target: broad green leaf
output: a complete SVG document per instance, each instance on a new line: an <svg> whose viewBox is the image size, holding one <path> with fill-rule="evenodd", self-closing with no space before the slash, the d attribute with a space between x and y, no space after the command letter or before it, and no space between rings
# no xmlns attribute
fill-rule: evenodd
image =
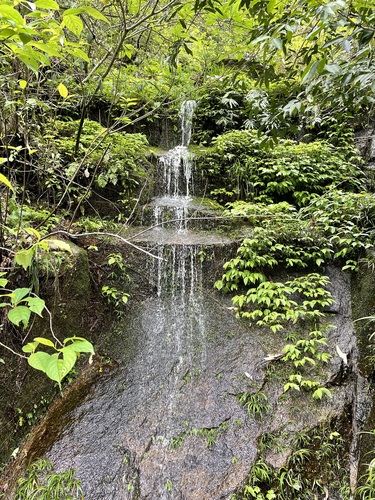
<svg viewBox="0 0 375 500"><path fill-rule="evenodd" d="M67 346L68 347L72 349L76 352L82 353L85 352L94 354L94 349L92 345L89 341L85 340L76 340ZM65 345L65 340L64 343Z"/></svg>
<svg viewBox="0 0 375 500"><path fill-rule="evenodd" d="M63 17L62 27L65 27L75 35L78 37L80 36L83 29L83 23L81 19L77 16L75 15L66 15L67 10L66 12L65 10Z"/></svg>
<svg viewBox="0 0 375 500"><path fill-rule="evenodd" d="M272 45L273 45L279 50L283 50L283 41L279 38L272 38L271 41Z"/></svg>
<svg viewBox="0 0 375 500"><path fill-rule="evenodd" d="M6 278L0 278L0 287L5 287L7 285L8 281Z"/></svg>
<svg viewBox="0 0 375 500"><path fill-rule="evenodd" d="M68 90L64 84L62 83L60 83L57 88L58 91L60 95L64 98L66 98L68 95Z"/></svg>
<svg viewBox="0 0 375 500"><path fill-rule="evenodd" d="M85 7L82 7L84 13L85 13L94 18L98 20L101 20L107 23L109 23L109 19L96 9L92 7L88 6L83 6Z"/></svg>
<svg viewBox="0 0 375 500"><path fill-rule="evenodd" d="M35 340L34 341L46 346L50 347L55 348L55 347L54 343L50 340L46 338L42 337L37 337L33 339Z"/></svg>
<svg viewBox="0 0 375 500"><path fill-rule="evenodd" d="M0 5L0 18L6 19L6 20L11 22L11 24L23 25L25 24L24 20L18 11L12 7L8 5Z"/></svg>
<svg viewBox="0 0 375 500"><path fill-rule="evenodd" d="M71 348L71 345L60 350L61 353L62 351L63 356L64 366L63 364L64 376L69 373L74 366L77 360L77 355L75 351Z"/></svg>
<svg viewBox="0 0 375 500"><path fill-rule="evenodd" d="M30 288L18 288L14 290L11 295L13 304L17 304L29 294L31 290Z"/></svg>
<svg viewBox="0 0 375 500"><path fill-rule="evenodd" d="M0 173L0 182L4 184L13 191L14 191L14 190L10 182L5 175L4 175Z"/></svg>
<svg viewBox="0 0 375 500"><path fill-rule="evenodd" d="M30 34L22 32L20 32L19 35L19 37L22 42L22 43L26 45L28 43L32 40L32 36Z"/></svg>
<svg viewBox="0 0 375 500"><path fill-rule="evenodd" d="M310 80L317 74L319 69L323 66L324 68L324 62L323 60L319 60L310 64L303 73L301 84L305 83Z"/></svg>
<svg viewBox="0 0 375 500"><path fill-rule="evenodd" d="M52 41L48 42L49 43L44 43L40 41L33 41L29 43L29 45L36 48L52 57L63 57L63 55L61 52L61 47L56 43L52 43Z"/></svg>
<svg viewBox="0 0 375 500"><path fill-rule="evenodd" d="M14 257L17 264L20 265L26 270L31 266L35 252L35 250L33 246L32 248L28 249L23 249L16 252L15 257Z"/></svg>
<svg viewBox="0 0 375 500"><path fill-rule="evenodd" d="M35 4L37 8L42 9L55 10L59 10L59 5L53 0L36 0Z"/></svg>
<svg viewBox="0 0 375 500"><path fill-rule="evenodd" d="M50 360L51 356L47 353L42 351L38 351L38 352L33 353L28 357L28 361L29 365L35 369L42 371L46 373L48 364Z"/></svg>
<svg viewBox="0 0 375 500"><path fill-rule="evenodd" d="M37 60L26 54L22 53L17 53L17 58L23 62L28 68L35 72L37 72L39 68L39 64L38 64Z"/></svg>
<svg viewBox="0 0 375 500"><path fill-rule="evenodd" d="M84 13L85 13L96 19L105 21L105 22L109 23L109 20L101 13L96 9L92 7L86 6L80 6L82 7L72 8L68 9L64 11L64 18L65 16L78 15Z"/></svg>
<svg viewBox="0 0 375 500"><path fill-rule="evenodd" d="M90 62L90 59L86 53L82 50L77 47L73 48L66 48L66 52L87 62Z"/></svg>
<svg viewBox="0 0 375 500"><path fill-rule="evenodd" d="M59 385L64 377L68 372L64 368L64 360L59 357L59 352L50 356L46 363L46 368L45 372L48 377L52 380L56 381Z"/></svg>
<svg viewBox="0 0 375 500"><path fill-rule="evenodd" d="M28 324L30 318L31 312L29 308L21 305L22 306L17 306L12 309L8 312L8 319L14 324L18 326L22 323L24 328L26 328Z"/></svg>
<svg viewBox="0 0 375 500"><path fill-rule="evenodd" d="M41 234L35 229L31 227L28 227L24 229L27 233L33 236L38 240L40 240L41 236Z"/></svg>
<svg viewBox="0 0 375 500"><path fill-rule="evenodd" d="M40 316L42 316L42 312L44 309L45 305L45 301L42 299L38 297L29 297L25 299L24 299L28 304L28 306L32 312Z"/></svg>
<svg viewBox="0 0 375 500"><path fill-rule="evenodd" d="M269 0L268 3L267 8L267 12L269 13L273 13L274 9L275 11L276 0Z"/></svg>
<svg viewBox="0 0 375 500"><path fill-rule="evenodd" d="M35 352L35 351L39 344L39 342L34 341L26 344L26 345L22 347L22 351L26 353L31 353Z"/></svg>

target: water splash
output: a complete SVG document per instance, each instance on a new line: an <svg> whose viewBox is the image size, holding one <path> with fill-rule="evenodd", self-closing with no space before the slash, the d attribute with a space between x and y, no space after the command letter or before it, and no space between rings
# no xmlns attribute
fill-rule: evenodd
<svg viewBox="0 0 375 500"><path fill-rule="evenodd" d="M188 151L187 147L183 146L177 146L159 158L159 167L162 173L161 195L174 197L181 196L189 197L192 191L192 181L193 161L194 155Z"/></svg>
<svg viewBox="0 0 375 500"><path fill-rule="evenodd" d="M159 197L154 200L155 207L154 212L155 219L154 223L158 225L166 221L172 211L174 220L176 221L175 227L181 231L187 229L187 223L188 211L187 204L193 191L193 162L194 156L187 148L190 142L192 130L192 123L196 102L190 100L182 103L179 115L181 119L181 144L170 150L159 159L158 166L160 180Z"/></svg>

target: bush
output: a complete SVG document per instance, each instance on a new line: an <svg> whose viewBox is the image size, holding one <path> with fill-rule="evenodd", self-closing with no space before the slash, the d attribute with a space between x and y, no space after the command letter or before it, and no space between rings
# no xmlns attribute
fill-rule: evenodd
<svg viewBox="0 0 375 500"><path fill-rule="evenodd" d="M38 180L47 195L54 201L58 200L67 189L71 201L75 201L83 196L88 199L91 191L89 187L104 188L108 186L116 186L119 192L126 195L138 185L140 179L145 177L145 168L147 164L148 143L146 137L140 133L132 134L112 132L94 121L86 120L81 133L78 148L76 152L76 139L79 127L79 120L67 122L57 120L50 124L41 142L38 146L38 155L41 161Z"/></svg>
<svg viewBox="0 0 375 500"><path fill-rule="evenodd" d="M212 147L198 157L197 161L200 167L209 178L212 188L225 186L227 191L232 192L237 199L269 203L275 203L285 201L301 206L308 204L313 194L322 194L334 186L339 184L341 188L356 190L361 183L363 176L356 162L348 160L341 151L325 141L316 141L309 143L299 143L289 140L283 140L267 149L263 146L267 140L266 136L259 135L255 131L244 130L228 132L214 139ZM233 197L224 201L232 201Z"/></svg>

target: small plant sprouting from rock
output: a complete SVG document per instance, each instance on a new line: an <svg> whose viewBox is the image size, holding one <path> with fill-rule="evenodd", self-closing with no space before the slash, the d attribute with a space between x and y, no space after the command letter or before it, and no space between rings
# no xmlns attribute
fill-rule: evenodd
<svg viewBox="0 0 375 500"><path fill-rule="evenodd" d="M74 470L72 469L62 472L54 472L54 468L51 462L43 459L39 459L31 464L27 471L26 477L19 479L17 489L15 495L15 500L23 500L27 498L35 498L49 500L79 500L84 498L84 496L80 482L74 478Z"/></svg>
<svg viewBox="0 0 375 500"><path fill-rule="evenodd" d="M270 409L270 405L267 396L264 392L260 391L254 393L244 392L237 396L237 399L240 404L246 407L248 415L251 416L260 421L262 421L264 415L268 414Z"/></svg>

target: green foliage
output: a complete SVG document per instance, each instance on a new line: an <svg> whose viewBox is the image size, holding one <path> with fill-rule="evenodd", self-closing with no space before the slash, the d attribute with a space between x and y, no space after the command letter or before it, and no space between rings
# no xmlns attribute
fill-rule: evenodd
<svg viewBox="0 0 375 500"><path fill-rule="evenodd" d="M15 325L18 326L22 325L24 329L29 325L29 321L32 313L42 316L42 312L45 306L44 300L34 295L30 295L31 288L17 288L13 290L9 290L5 289L8 283L8 279L4 277L6 273L1 271L0 276L0 288L4 288L8 293L4 293L0 294L0 298L8 301L0 303L0 308L7 308L7 316L9 321Z"/></svg>
<svg viewBox="0 0 375 500"><path fill-rule="evenodd" d="M64 241L56 239L42 239L42 235L38 231L30 227L23 230L37 241L28 248L26 249L21 249L16 252L14 258L15 262L25 270L31 268L33 264L38 259L40 252L48 252L52 249L56 249L67 252L71 254L72 253L69 244Z"/></svg>
<svg viewBox="0 0 375 500"><path fill-rule="evenodd" d="M108 22L105 16L92 7L81 7L77 9L67 9L59 16L60 10L59 5L53 0L39 0L31 6L28 2L7 0L2 3L0 10L0 42L7 58L13 58L23 63L29 69L36 72L43 66L51 66L51 58L56 57L62 58L67 55L87 61L89 60L87 54L82 50L82 46L79 41L83 28L82 20L76 15L83 13L96 19ZM64 28L71 32L79 40L73 42L66 35ZM22 5L22 9L16 9L17 5Z"/></svg>
<svg viewBox="0 0 375 500"><path fill-rule="evenodd" d="M117 186L120 192L128 194L130 190L135 188L145 175L147 148L147 140L143 134L130 134L119 132L114 132L102 126L97 121L85 120L82 130L79 133L80 121L54 121L47 132L49 140L40 145L38 156L50 157L41 174L46 190L56 197L61 196L67 188L71 196L77 200L81 197L90 198L90 186L101 188L109 186ZM77 134L79 134L79 146L76 150Z"/></svg>
<svg viewBox="0 0 375 500"><path fill-rule="evenodd" d="M267 396L264 392L260 391L253 393L245 392L237 396L238 402L242 405L246 407L249 416L251 416L260 421L262 421L264 415L266 415L269 413L270 407Z"/></svg>
<svg viewBox="0 0 375 500"><path fill-rule="evenodd" d="M275 469L268 465L266 459L266 449L262 452L250 469L248 474L247 483L240 494L236 494L234 498L265 500L269 499L292 500L309 500L314 497L318 498L325 493L325 486L342 492L342 498L349 499L348 478L343 476L344 469L338 457L345 449L345 443L340 433L330 426L326 427L321 426L308 433L301 431L291 439L286 436L282 436L282 441L277 448L281 452L289 451L289 457L285 466ZM272 442L277 442L278 436L272 436Z"/></svg>
<svg viewBox="0 0 375 500"><path fill-rule="evenodd" d="M229 424L225 421L218 426L211 428L195 428L189 429L176 436L170 440L170 444L172 448L177 448L183 444L185 440L188 436L197 436L205 440L206 444L209 449L213 448L215 444L217 439L224 433L228 430Z"/></svg>
<svg viewBox="0 0 375 500"><path fill-rule="evenodd" d="M124 290L124 287L129 287L130 283L130 277L127 272L125 263L121 254L119 253L113 253L108 255L107 260L110 271L108 274L107 279L108 284L102 286L102 294L108 303L114 310L118 318L125 316L125 307L128 301L130 294ZM121 286L121 288L117 287Z"/></svg>
<svg viewBox="0 0 375 500"><path fill-rule="evenodd" d="M234 191L239 199L251 200L259 202L274 203L281 201L293 202L296 206L302 206L310 203L312 194L320 195L329 190L335 185L339 184L348 189L357 189L363 176L353 158L350 162L340 150L324 141L317 141L306 144L289 141L281 141L269 150L265 150L266 137L259 135L255 132L246 130L240 131L236 130L222 135L213 140L213 145L205 153L198 156L198 162L200 167L209 178L212 183L220 184L226 181L226 189Z"/></svg>
<svg viewBox="0 0 375 500"><path fill-rule="evenodd" d="M22 348L23 352L30 354L28 357L28 362L30 366L45 373L51 380L56 381L61 389L61 382L73 368L81 353L89 353L91 362L94 351L92 344L84 338L78 337L72 337L64 339L63 344L59 343L59 348L57 344L48 339L40 337L36 337L33 341L28 343ZM53 355L44 351L38 350L42 345L53 350Z"/></svg>
<svg viewBox="0 0 375 500"><path fill-rule="evenodd" d="M359 485L356 490L356 497L360 500L373 500L375 493L375 459L372 459L368 465L367 464L367 469L365 473L361 476L358 482Z"/></svg>
<svg viewBox="0 0 375 500"><path fill-rule="evenodd" d="M17 490L15 494L15 499L19 500L27 498L38 500L79 500L84 498L80 482L74 478L74 470L70 469L59 473L55 472L52 463L43 459L39 459L31 464L28 469L26 477L19 479Z"/></svg>

